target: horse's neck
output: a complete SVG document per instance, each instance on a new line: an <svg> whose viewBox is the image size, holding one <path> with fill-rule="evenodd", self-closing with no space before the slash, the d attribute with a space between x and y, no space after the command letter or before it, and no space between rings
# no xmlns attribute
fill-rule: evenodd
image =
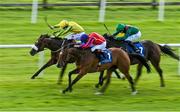
<svg viewBox="0 0 180 112"><path fill-rule="evenodd" d="M73 48L76 50L74 51L78 61L84 60L85 57L87 60L87 56L88 56L92 55L92 51L91 53L90 49L82 50L77 48Z"/></svg>
<svg viewBox="0 0 180 112"><path fill-rule="evenodd" d="M61 48L63 41L62 39L62 41L60 40L52 39L48 42L50 43L45 46L52 51L55 51Z"/></svg>

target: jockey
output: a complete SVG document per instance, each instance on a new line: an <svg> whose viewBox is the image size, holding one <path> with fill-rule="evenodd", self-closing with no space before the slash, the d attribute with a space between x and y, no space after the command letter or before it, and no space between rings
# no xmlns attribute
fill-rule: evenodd
<svg viewBox="0 0 180 112"><path fill-rule="evenodd" d="M64 35L68 33L71 33L68 35L64 37L67 38L69 40L73 39L74 40L80 41L80 38L82 34L85 34L84 30L80 25L75 22L71 21L63 20L58 24L51 27L56 28L60 28L60 30L56 32L55 31L56 36L60 36Z"/></svg>
<svg viewBox="0 0 180 112"><path fill-rule="evenodd" d="M95 32L90 33L89 35L83 34L80 39L81 41L80 49L81 48L85 49L87 48L91 48L91 50L94 54L95 52L96 57L100 60L100 54L102 54L102 51L106 49L106 41L104 37L97 33ZM101 64L100 62L99 65Z"/></svg>
<svg viewBox="0 0 180 112"><path fill-rule="evenodd" d="M136 53L138 53L141 51L131 42L134 40L141 37L141 33L138 28L133 26L122 24L118 24L116 30L115 34L114 32L113 35L117 41L118 40L123 41L123 40L127 42L133 49Z"/></svg>
<svg viewBox="0 0 180 112"><path fill-rule="evenodd" d="M99 51L99 52L105 50L106 48L106 41L104 37L99 34L95 32L90 33L89 35L83 34L80 39L82 44L81 45L80 47L84 49L87 48L91 48L91 50L92 52Z"/></svg>

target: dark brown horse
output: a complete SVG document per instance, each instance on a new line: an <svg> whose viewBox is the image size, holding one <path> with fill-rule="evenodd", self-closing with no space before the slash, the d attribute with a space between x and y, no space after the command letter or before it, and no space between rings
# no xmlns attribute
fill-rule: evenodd
<svg viewBox="0 0 180 112"><path fill-rule="evenodd" d="M145 58L146 60L151 62L151 63L154 67L158 73L160 77L160 86L163 87L165 86L163 76L163 72L160 66L161 52L163 52L163 53L168 55L177 60L180 60L180 57L174 53L172 49L168 46L166 45L162 46L149 40L144 40L146 41L141 41L141 44L144 46L145 50ZM125 51L126 49L126 43L125 43L122 41L115 40L112 36L104 35L105 39L106 37L107 42L107 46L110 47L118 47L118 48L120 47L124 49ZM135 83L137 83L142 73L142 69L143 65L136 59L134 57L130 56L131 63L132 65L134 64L138 64L137 68L137 72L135 80Z"/></svg>
<svg viewBox="0 0 180 112"><path fill-rule="evenodd" d="M121 49L117 48L112 48L108 49L111 50L112 54L112 61L111 63L107 63L100 66L98 66L98 62L99 62L96 56L89 50L84 50L77 48L71 47L73 48L67 48L62 51L62 53L60 53L60 58L58 62L59 66L61 66L61 67L67 64L67 63L71 63L75 62L76 63L76 67L74 70L70 71L68 75L69 77L69 83L68 87L62 92L64 93L68 91L72 92L72 86L85 75L88 73L99 72L106 70L107 70L106 78L107 76L106 83L105 83L100 91L100 93L104 93L105 89L106 89L110 82L111 72L112 74L113 70L117 68L124 74L131 86L132 92L134 94L136 93L136 89L135 89L133 80L129 73L130 65L130 61L129 57L127 53ZM75 79L71 82L71 78L72 74L78 74Z"/></svg>
<svg viewBox="0 0 180 112"><path fill-rule="evenodd" d="M50 35L46 34L42 35L40 35L40 36L36 42L35 43L30 52L31 55L33 56L38 53L42 51L44 51L45 48L49 49L50 51L51 49L51 57L48 62L41 67L31 78L31 79L35 79L39 74L41 72L48 67L49 67L57 63L58 58L60 50L61 50L62 45L67 45L65 44L73 42L65 39L57 38L50 38ZM60 75L58 79L58 83L61 83L64 72L66 68L66 66L64 66L61 71Z"/></svg>

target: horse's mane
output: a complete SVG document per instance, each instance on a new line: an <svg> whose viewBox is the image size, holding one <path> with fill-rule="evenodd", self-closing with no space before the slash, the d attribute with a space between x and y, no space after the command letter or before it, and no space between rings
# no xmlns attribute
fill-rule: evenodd
<svg viewBox="0 0 180 112"><path fill-rule="evenodd" d="M107 34L105 34L102 36L106 39L107 43L107 47L109 48L110 47L120 47L120 42L121 41L114 39L114 37Z"/></svg>
<svg viewBox="0 0 180 112"><path fill-rule="evenodd" d="M65 39L58 37L52 37L52 39L63 41L61 40L65 40ZM50 37L49 36L49 38L50 38Z"/></svg>
<svg viewBox="0 0 180 112"><path fill-rule="evenodd" d="M52 40L52 42L60 47L61 47L63 40L68 40L63 38L57 37L52 37L51 35L47 34L41 34L40 38L44 38Z"/></svg>
<svg viewBox="0 0 180 112"><path fill-rule="evenodd" d="M85 49L72 47L70 48L74 49L74 52L70 52L73 54L77 56L78 57L82 57L90 53L91 53L91 49L89 48Z"/></svg>

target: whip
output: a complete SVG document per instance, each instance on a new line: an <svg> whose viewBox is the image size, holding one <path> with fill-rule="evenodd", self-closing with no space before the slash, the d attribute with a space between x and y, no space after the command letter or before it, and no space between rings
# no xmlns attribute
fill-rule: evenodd
<svg viewBox="0 0 180 112"><path fill-rule="evenodd" d="M103 24L106 29L111 36L111 34L109 30L106 25L107 24Z"/></svg>
<svg viewBox="0 0 180 112"><path fill-rule="evenodd" d="M50 29L53 30L55 29L47 22L47 16L44 17L45 22Z"/></svg>

